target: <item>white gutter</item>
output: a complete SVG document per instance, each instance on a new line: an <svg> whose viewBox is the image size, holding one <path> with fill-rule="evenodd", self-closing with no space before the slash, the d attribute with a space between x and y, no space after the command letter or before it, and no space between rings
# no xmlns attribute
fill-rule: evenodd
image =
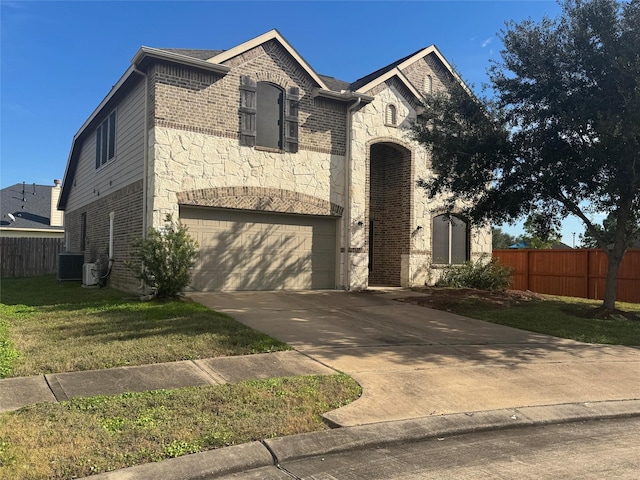
<svg viewBox="0 0 640 480"><path fill-rule="evenodd" d="M329 90L318 88L314 88L312 92L312 98L321 97L341 101L348 101L357 100L359 105L360 102L369 103L373 101L374 97L359 93L347 91L337 92Z"/></svg>

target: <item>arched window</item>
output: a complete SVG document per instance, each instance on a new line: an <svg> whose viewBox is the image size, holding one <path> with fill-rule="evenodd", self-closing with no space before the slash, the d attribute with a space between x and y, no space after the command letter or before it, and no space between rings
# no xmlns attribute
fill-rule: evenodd
<svg viewBox="0 0 640 480"><path fill-rule="evenodd" d="M264 82L257 82L257 89L256 135L256 145L278 149L282 149L282 121L283 113L282 109L283 103L283 90L273 84Z"/></svg>
<svg viewBox="0 0 640 480"><path fill-rule="evenodd" d="M433 219L432 244L433 264L461 264L470 259L469 230L468 222L458 216L438 215Z"/></svg>
<svg viewBox="0 0 640 480"><path fill-rule="evenodd" d="M397 124L397 109L395 105L391 104L389 104L386 109L385 120L385 124L389 126L396 126Z"/></svg>
<svg viewBox="0 0 640 480"><path fill-rule="evenodd" d="M299 93L298 87L291 87L286 91L277 85L267 82L257 82L247 76L242 76L240 90L240 144L248 146L258 146L293 152L298 152L298 127Z"/></svg>

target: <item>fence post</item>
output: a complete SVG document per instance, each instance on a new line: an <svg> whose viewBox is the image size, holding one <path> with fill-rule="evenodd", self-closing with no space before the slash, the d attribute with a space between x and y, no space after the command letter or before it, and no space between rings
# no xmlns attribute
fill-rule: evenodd
<svg viewBox="0 0 640 480"><path fill-rule="evenodd" d="M586 293L584 298L588 298L587 299L591 298L590 295L590 290L589 286L591 274L591 266L590 262L591 254L591 250L587 249L585 251L586 256L585 277L586 275L585 281L585 285Z"/></svg>
<svg viewBox="0 0 640 480"><path fill-rule="evenodd" d="M530 290L530 274L531 270L530 265L530 250L526 249L528 250L525 250L526 254L526 259L525 257L526 263L526 290Z"/></svg>

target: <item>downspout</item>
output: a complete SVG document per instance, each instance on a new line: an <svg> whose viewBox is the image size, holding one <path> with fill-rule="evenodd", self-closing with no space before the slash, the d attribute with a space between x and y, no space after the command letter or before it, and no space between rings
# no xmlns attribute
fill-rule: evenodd
<svg viewBox="0 0 640 480"><path fill-rule="evenodd" d="M148 225L147 212L148 214L148 200L147 196L148 184L148 119L148 75L137 68L135 64L133 64L133 70L144 78L145 85L144 102L144 124L143 153L143 205L142 238L146 239L147 235Z"/></svg>
<svg viewBox="0 0 640 480"><path fill-rule="evenodd" d="M352 126L353 114L362 102L362 98L358 96L355 103L347 108L347 124L346 147L345 182L345 209L346 213L344 239L344 247L345 289L351 291L350 280L350 256L351 234L351 210L350 197L351 181L352 159L352 150L351 146L352 136Z"/></svg>

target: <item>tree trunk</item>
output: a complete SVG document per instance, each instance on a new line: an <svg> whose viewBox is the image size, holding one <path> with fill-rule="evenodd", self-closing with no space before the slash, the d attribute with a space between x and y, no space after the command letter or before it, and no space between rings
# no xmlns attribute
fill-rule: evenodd
<svg viewBox="0 0 640 480"><path fill-rule="evenodd" d="M611 311L615 310L615 306L617 290L617 276L625 251L621 253L614 249L613 251L608 252L608 268L606 278L603 306L601 307L605 310Z"/></svg>

